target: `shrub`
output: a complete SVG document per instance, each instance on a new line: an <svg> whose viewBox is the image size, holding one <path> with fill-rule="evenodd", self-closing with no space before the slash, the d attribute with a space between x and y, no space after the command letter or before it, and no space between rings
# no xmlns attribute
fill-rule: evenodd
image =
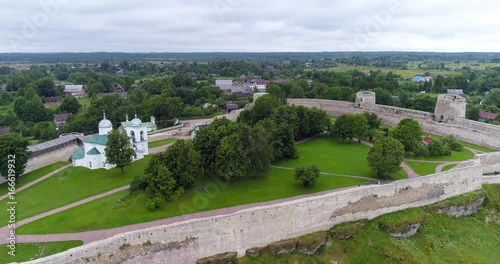
<svg viewBox="0 0 500 264"><path fill-rule="evenodd" d="M147 201L147 206L148 210L153 211L154 211L159 208L160 208L163 203L163 200L159 197L157 196L153 198L148 198Z"/></svg>
<svg viewBox="0 0 500 264"><path fill-rule="evenodd" d="M307 187L307 186L311 186L315 184L317 179L319 178L320 172L319 168L315 165L307 165L305 166L296 168L295 171L295 179L302 182L303 185Z"/></svg>
<svg viewBox="0 0 500 264"><path fill-rule="evenodd" d="M142 176L136 176L131 183L130 188L131 192L133 193L139 191L146 190L146 189L148 185L146 178Z"/></svg>

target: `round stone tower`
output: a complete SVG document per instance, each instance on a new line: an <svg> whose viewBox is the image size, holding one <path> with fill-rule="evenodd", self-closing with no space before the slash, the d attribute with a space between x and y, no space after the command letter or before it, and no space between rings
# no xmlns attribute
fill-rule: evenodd
<svg viewBox="0 0 500 264"><path fill-rule="evenodd" d="M436 105L435 112L435 117L437 121L442 122L448 122L449 120L453 120L461 118L465 118L466 114L466 99L460 96L456 95L448 95L442 94L444 95L439 95Z"/></svg>
<svg viewBox="0 0 500 264"><path fill-rule="evenodd" d="M356 94L356 99L355 106L359 108L362 108L366 106L374 106L376 103L376 94L373 92L361 91Z"/></svg>

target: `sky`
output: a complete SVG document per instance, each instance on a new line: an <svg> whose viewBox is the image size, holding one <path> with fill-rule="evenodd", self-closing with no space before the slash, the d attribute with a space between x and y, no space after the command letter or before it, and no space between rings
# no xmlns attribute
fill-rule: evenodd
<svg viewBox="0 0 500 264"><path fill-rule="evenodd" d="M265 0L87 0L2 0L0 11L0 52L95 52L99 51L114 52L309 52L332 51L383 51L500 52L500 18L498 14L500 0L471 0L422 0L418 1L398 0L284 0L277 1Z"/></svg>

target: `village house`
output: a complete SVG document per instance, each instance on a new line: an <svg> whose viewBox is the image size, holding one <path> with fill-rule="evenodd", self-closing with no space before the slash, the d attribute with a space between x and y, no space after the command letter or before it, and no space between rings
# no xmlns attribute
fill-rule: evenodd
<svg viewBox="0 0 500 264"><path fill-rule="evenodd" d="M419 75L415 76L412 79L413 82L418 82L416 83L423 82L428 82L433 81L433 77L431 76L417 76Z"/></svg>
<svg viewBox="0 0 500 264"><path fill-rule="evenodd" d="M496 120L496 119L498 116L498 114L484 111L480 111L480 120L478 120L483 122Z"/></svg>
<svg viewBox="0 0 500 264"><path fill-rule="evenodd" d="M61 102L60 97L45 97L44 100L45 105L49 105L60 104Z"/></svg>
<svg viewBox="0 0 500 264"><path fill-rule="evenodd" d="M87 85L65 85L64 93L69 94L77 98L81 98L86 97L88 92L88 88Z"/></svg>
<svg viewBox="0 0 500 264"><path fill-rule="evenodd" d="M58 126L66 124L70 115L71 114L64 113L66 114L55 114L53 119L55 124L56 124L56 127L60 127Z"/></svg>
<svg viewBox="0 0 500 264"><path fill-rule="evenodd" d="M10 127L0 127L0 136L6 135L10 133Z"/></svg>

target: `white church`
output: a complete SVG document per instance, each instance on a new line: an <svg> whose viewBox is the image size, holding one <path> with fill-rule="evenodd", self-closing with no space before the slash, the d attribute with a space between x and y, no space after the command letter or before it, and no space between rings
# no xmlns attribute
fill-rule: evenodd
<svg viewBox="0 0 500 264"><path fill-rule="evenodd" d="M77 150L73 154L71 158L74 166L81 167L85 167L92 170L101 169L105 169L109 170L117 166L106 162L105 151L106 145L108 141L108 135L113 129L113 125L111 121L107 119L105 113L98 126L99 130L99 134L95 135L89 139L84 141L84 144ZM141 121L136 115L134 119L128 123L129 125L124 128L131 141L131 145L135 152L133 159L133 161L139 160L144 158L144 156L149 155L147 134L148 126Z"/></svg>

